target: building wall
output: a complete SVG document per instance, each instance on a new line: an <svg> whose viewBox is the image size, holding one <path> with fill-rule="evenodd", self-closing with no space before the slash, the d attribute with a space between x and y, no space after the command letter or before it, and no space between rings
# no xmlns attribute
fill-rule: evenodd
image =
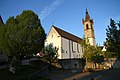
<svg viewBox="0 0 120 80"><path fill-rule="evenodd" d="M88 38L90 45L95 45L96 43L95 44L95 39L93 38Z"/></svg>
<svg viewBox="0 0 120 80"><path fill-rule="evenodd" d="M45 42L45 45L49 45L50 43L54 45L52 46L55 47L59 48L58 53L59 57L57 58L61 59L62 58L61 49L61 37L60 36L53 27L52 27L49 33Z"/></svg>
<svg viewBox="0 0 120 80"><path fill-rule="evenodd" d="M62 57L63 59L76 58L82 58L83 57L83 53L81 45L78 43L67 39L62 37Z"/></svg>
<svg viewBox="0 0 120 80"><path fill-rule="evenodd" d="M85 38L87 39L87 43L89 43L91 45L96 45L95 41L94 28L93 23L92 23L89 21L85 21L84 24L84 28ZM87 26L86 25L88 25L88 29Z"/></svg>
<svg viewBox="0 0 120 80"><path fill-rule="evenodd" d="M80 71L82 71L85 66L85 60L83 59L59 59L58 62L63 69L67 69L76 70L79 72Z"/></svg>
<svg viewBox="0 0 120 80"><path fill-rule="evenodd" d="M46 40L45 45L49 45L51 43L54 45L52 46L59 48L58 53L59 57L57 58L61 59L65 59L76 58L82 58L83 57L83 53L81 45L78 43L65 38L61 37L53 27L52 27L48 35Z"/></svg>
<svg viewBox="0 0 120 80"><path fill-rule="evenodd" d="M69 43L69 40L64 38L62 38L62 42L61 46L62 50L62 59L70 58Z"/></svg>

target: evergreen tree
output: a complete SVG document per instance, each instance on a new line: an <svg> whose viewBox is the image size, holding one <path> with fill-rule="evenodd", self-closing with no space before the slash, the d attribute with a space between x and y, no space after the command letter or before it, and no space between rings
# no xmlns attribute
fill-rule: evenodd
<svg viewBox="0 0 120 80"><path fill-rule="evenodd" d="M4 23L0 14L0 28Z"/></svg>
<svg viewBox="0 0 120 80"><path fill-rule="evenodd" d="M38 17L33 11L29 10L24 10L22 13L15 18L14 17L10 17L6 22L6 24L2 27L0 29L0 49L5 53L7 53L12 56L17 56L19 57L20 55L24 56L28 55L32 55L41 51L41 50L44 46L44 42L45 38L46 37L45 32L40 22L40 19Z"/></svg>
<svg viewBox="0 0 120 80"><path fill-rule="evenodd" d="M108 52L115 53L120 60L120 21L119 23L115 23L115 21L111 19L110 20L110 24L106 30L107 31L106 34L107 36L106 41L104 45L106 46Z"/></svg>

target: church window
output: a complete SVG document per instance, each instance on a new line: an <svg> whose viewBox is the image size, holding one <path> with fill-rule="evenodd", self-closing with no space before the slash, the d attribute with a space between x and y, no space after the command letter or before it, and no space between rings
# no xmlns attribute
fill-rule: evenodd
<svg viewBox="0 0 120 80"><path fill-rule="evenodd" d="M77 56L78 58L78 55Z"/></svg>
<svg viewBox="0 0 120 80"><path fill-rule="evenodd" d="M67 54L67 51L66 52Z"/></svg>
<svg viewBox="0 0 120 80"><path fill-rule="evenodd" d="M72 52L75 53L75 44L76 43L72 42Z"/></svg>
<svg viewBox="0 0 120 80"><path fill-rule="evenodd" d="M86 24L86 29L89 29L88 24Z"/></svg>
<svg viewBox="0 0 120 80"><path fill-rule="evenodd" d="M73 41L72 43L72 52L73 50Z"/></svg>
<svg viewBox="0 0 120 80"><path fill-rule="evenodd" d="M92 23L91 25L91 29L93 29Z"/></svg>
<svg viewBox="0 0 120 80"><path fill-rule="evenodd" d="M51 37L53 38L53 34Z"/></svg>
<svg viewBox="0 0 120 80"><path fill-rule="evenodd" d="M77 44L77 48L78 54L80 52L79 49L79 44Z"/></svg>

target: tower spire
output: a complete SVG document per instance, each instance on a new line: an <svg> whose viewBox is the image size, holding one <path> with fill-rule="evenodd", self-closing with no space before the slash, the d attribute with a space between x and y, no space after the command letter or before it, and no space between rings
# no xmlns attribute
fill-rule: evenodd
<svg viewBox="0 0 120 80"><path fill-rule="evenodd" d="M90 18L87 8L86 9L86 14L85 19L86 21L90 20Z"/></svg>
<svg viewBox="0 0 120 80"><path fill-rule="evenodd" d="M88 12L87 7L86 9L87 14Z"/></svg>

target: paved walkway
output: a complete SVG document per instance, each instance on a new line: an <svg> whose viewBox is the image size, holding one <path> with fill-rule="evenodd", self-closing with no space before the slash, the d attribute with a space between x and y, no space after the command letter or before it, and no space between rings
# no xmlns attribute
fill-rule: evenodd
<svg viewBox="0 0 120 80"><path fill-rule="evenodd" d="M84 72L86 73L79 73L70 77L63 79L66 80L77 80L78 78L91 74L88 72Z"/></svg>
<svg viewBox="0 0 120 80"><path fill-rule="evenodd" d="M97 70L93 72L89 72L79 73L73 73L72 71L66 70L56 70L52 72L52 73L48 75L48 79L49 78L52 80L120 80L120 75L119 77L120 71L120 69L112 69L108 70Z"/></svg>
<svg viewBox="0 0 120 80"><path fill-rule="evenodd" d="M85 77L80 77L77 79L75 80L120 80L120 69L111 69L109 70L105 70L93 72L88 75L84 76Z"/></svg>
<svg viewBox="0 0 120 80"><path fill-rule="evenodd" d="M73 71L67 70L53 70L55 71L51 71L53 72L46 77L50 78L52 80L71 80L76 79L80 77L85 76L89 74L89 72L79 73L81 72L77 73L79 72L75 73L71 72Z"/></svg>

